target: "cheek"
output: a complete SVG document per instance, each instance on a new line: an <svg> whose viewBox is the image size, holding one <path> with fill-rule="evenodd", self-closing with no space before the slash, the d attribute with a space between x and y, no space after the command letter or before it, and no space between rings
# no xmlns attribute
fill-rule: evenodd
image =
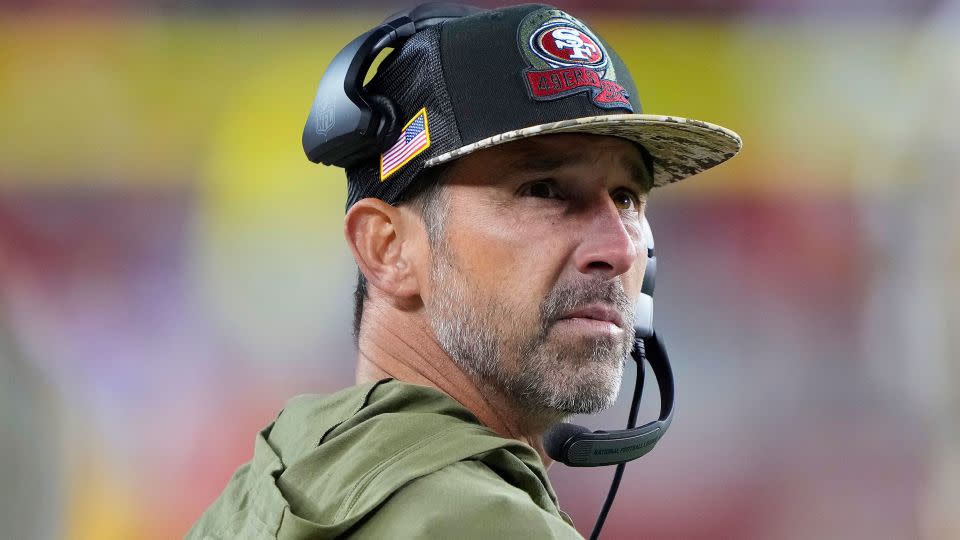
<svg viewBox="0 0 960 540"><path fill-rule="evenodd" d="M461 269L477 287L501 300L503 304L516 306L530 304L537 308L552 288L562 271L565 258L563 246L557 243L556 234L550 235L539 227L513 220L503 214L492 216L478 208L458 215L457 219L448 221L447 239Z"/></svg>
<svg viewBox="0 0 960 540"><path fill-rule="evenodd" d="M629 298L633 300L637 298L641 291L643 278L646 270L646 257L645 255L637 261L631 269L624 277L623 282L623 287Z"/></svg>

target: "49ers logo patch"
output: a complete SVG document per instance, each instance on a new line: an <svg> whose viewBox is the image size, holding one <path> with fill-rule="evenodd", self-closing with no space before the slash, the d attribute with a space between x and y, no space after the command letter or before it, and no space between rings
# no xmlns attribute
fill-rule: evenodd
<svg viewBox="0 0 960 540"><path fill-rule="evenodd" d="M532 67L524 71L525 84L531 97L538 101L558 99L575 94L588 93L595 105L605 108L624 108L633 112L626 90L616 82L616 73L600 40L579 20L561 11L553 9L542 9L529 13L521 22L519 30L519 46Z"/></svg>
<svg viewBox="0 0 960 540"><path fill-rule="evenodd" d="M604 67L607 60L605 52L595 38L580 30L564 23L554 23L543 26L531 36L531 47L535 53L549 63L572 66L581 65L596 69Z"/></svg>

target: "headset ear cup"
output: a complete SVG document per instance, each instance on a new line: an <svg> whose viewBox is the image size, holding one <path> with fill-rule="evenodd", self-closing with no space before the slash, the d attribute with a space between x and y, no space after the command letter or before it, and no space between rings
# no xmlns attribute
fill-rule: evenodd
<svg viewBox="0 0 960 540"><path fill-rule="evenodd" d="M645 217L642 224L642 232L646 240L647 248L647 264L642 283L641 292L637 299L635 322L635 327L638 337L644 338L653 336L653 294L655 283L657 261L654 246L652 231Z"/></svg>
<svg viewBox="0 0 960 540"><path fill-rule="evenodd" d="M655 286L656 268L656 257L652 230L646 217L644 217L642 223L642 233L645 239L647 246L647 257L648 261L642 284L641 292L652 298Z"/></svg>
<svg viewBox="0 0 960 540"><path fill-rule="evenodd" d="M381 151L388 149L395 142L399 132L398 112L393 102L387 97L380 95L370 95L366 97L372 109L371 127L375 127L378 147Z"/></svg>

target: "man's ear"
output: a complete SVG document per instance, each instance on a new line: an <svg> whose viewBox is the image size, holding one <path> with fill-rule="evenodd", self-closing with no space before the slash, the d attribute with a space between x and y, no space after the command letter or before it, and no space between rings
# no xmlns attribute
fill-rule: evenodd
<svg viewBox="0 0 960 540"><path fill-rule="evenodd" d="M366 198L355 203L347 212L344 222L345 236L360 270L371 285L400 301L420 293L414 266L409 259L411 252L410 246L404 246L408 239L404 236L410 232L405 229L401 210L379 199L373 198Z"/></svg>

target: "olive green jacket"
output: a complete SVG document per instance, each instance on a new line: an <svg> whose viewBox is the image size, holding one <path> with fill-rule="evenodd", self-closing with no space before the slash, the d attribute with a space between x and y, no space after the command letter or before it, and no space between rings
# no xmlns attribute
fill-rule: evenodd
<svg viewBox="0 0 960 540"><path fill-rule="evenodd" d="M468 410L447 395L435 389L388 379L353 387L330 396L307 395L292 399L273 423L258 434L253 459L239 468L224 491L187 534L188 539L226 538L255 539L317 539L347 536L354 538L583 539L560 510L538 454L526 444L500 436L480 424Z"/></svg>

